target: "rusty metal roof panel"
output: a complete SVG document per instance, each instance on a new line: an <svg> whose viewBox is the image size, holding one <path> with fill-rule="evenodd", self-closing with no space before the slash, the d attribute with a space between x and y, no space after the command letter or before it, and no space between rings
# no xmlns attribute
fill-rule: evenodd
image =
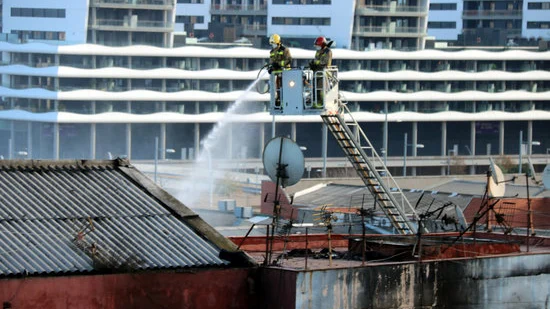
<svg viewBox="0 0 550 309"><path fill-rule="evenodd" d="M109 270L124 271L147 269L195 267L224 265L228 263L219 258L219 248L189 225L185 219L174 213L122 171L110 165L88 165L84 166L66 165L6 167L0 164L0 276L7 275L65 273Z"/></svg>

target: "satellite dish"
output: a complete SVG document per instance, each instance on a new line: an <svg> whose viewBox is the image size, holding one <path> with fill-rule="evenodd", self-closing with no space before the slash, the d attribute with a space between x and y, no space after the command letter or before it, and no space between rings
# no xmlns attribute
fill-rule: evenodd
<svg viewBox="0 0 550 309"><path fill-rule="evenodd" d="M492 176L488 179L489 183L488 185L489 195L491 197L500 197L504 196L505 190L504 176L501 169L496 165L492 159L491 157L490 159L490 167Z"/></svg>
<svg viewBox="0 0 550 309"><path fill-rule="evenodd" d="M493 159L490 156L489 161L490 159L490 164L491 176L493 179L496 184L503 182L505 180L502 172L495 163ZM497 168L499 169L500 173L497 173L495 172Z"/></svg>
<svg viewBox="0 0 550 309"><path fill-rule="evenodd" d="M546 189L550 189L550 164L544 168L542 177L542 181L545 188Z"/></svg>
<svg viewBox="0 0 550 309"><path fill-rule="evenodd" d="M276 137L269 141L264 148L263 155L263 164L266 172L272 181L284 187L290 186L296 184L303 176L305 165L303 153L298 145L290 139L285 137Z"/></svg>
<svg viewBox="0 0 550 309"><path fill-rule="evenodd" d="M459 206L455 205L455 211L459 225L460 225L461 231L465 231L468 225L467 224L466 219L462 211Z"/></svg>

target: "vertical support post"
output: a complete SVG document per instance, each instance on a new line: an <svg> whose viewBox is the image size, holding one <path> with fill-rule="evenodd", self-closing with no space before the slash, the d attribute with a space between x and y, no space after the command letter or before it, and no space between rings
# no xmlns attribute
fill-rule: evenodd
<svg viewBox="0 0 550 309"><path fill-rule="evenodd" d="M523 139L523 132L524 131L520 130L519 135L519 156L518 169L518 173L521 174L522 172L522 157Z"/></svg>
<svg viewBox="0 0 550 309"><path fill-rule="evenodd" d="M13 120L11 121L10 122L10 130L9 147L9 151L8 158L11 159L12 159L17 156L15 156L15 121Z"/></svg>
<svg viewBox="0 0 550 309"><path fill-rule="evenodd" d="M504 155L504 134L505 132L504 121L501 121L499 125L499 155Z"/></svg>
<svg viewBox="0 0 550 309"><path fill-rule="evenodd" d="M158 135L156 138L155 136L154 154L154 179L155 185L157 182L157 175L158 157L158 152L159 140Z"/></svg>
<svg viewBox="0 0 550 309"><path fill-rule="evenodd" d="M32 159L33 159L33 152L32 133L32 122L29 121L27 125L27 150L28 154L27 158Z"/></svg>
<svg viewBox="0 0 550 309"><path fill-rule="evenodd" d="M529 245L531 229L531 209L530 205L529 186L529 178L528 173L525 174L527 193L527 204L528 208L527 215L527 225L526 249L528 253L529 251Z"/></svg>
<svg viewBox="0 0 550 309"><path fill-rule="evenodd" d="M131 124L129 123L127 124L126 125L126 154L129 161L131 158L131 151L132 139L131 132L132 134L131 128Z"/></svg>
<svg viewBox="0 0 550 309"><path fill-rule="evenodd" d="M387 166L388 146L388 101L384 102L384 108L385 118L383 132L383 136L384 160L384 165Z"/></svg>
<svg viewBox="0 0 550 309"><path fill-rule="evenodd" d="M96 125L95 123L91 123L90 126L90 157L91 159L95 159L96 157Z"/></svg>
<svg viewBox="0 0 550 309"><path fill-rule="evenodd" d="M446 157L444 156L448 156L447 149L447 145L446 141L447 137L447 122L442 122L441 125L441 156ZM443 165L441 168L441 175L446 175L446 169ZM447 158L447 161L449 161L449 158Z"/></svg>
<svg viewBox="0 0 550 309"><path fill-rule="evenodd" d="M258 156L261 160L262 158L263 151L265 144L265 125L264 123L260 123L259 132L259 154Z"/></svg>
<svg viewBox="0 0 550 309"><path fill-rule="evenodd" d="M272 138L275 138L276 130L276 126L275 115L273 115L272 118Z"/></svg>
<svg viewBox="0 0 550 309"><path fill-rule="evenodd" d="M533 123L530 119L527 123L527 155L532 155L533 137Z"/></svg>
<svg viewBox="0 0 550 309"><path fill-rule="evenodd" d="M322 152L323 162L322 177L325 178L327 177L327 157L328 137L328 128L327 126L323 121L322 126Z"/></svg>
<svg viewBox="0 0 550 309"><path fill-rule="evenodd" d="M305 233L305 268L307 271L308 265L308 254L308 227L306 227Z"/></svg>
<svg viewBox="0 0 550 309"><path fill-rule="evenodd" d="M60 152L59 129L60 124L58 123L54 123L53 126L53 159L55 160L59 160L60 156Z"/></svg>
<svg viewBox="0 0 550 309"><path fill-rule="evenodd" d="M190 155L189 158L190 160L194 160L198 159L198 155L200 152L201 151L200 146L200 125L199 123L195 123L194 128L194 148L193 157L192 159Z"/></svg>
<svg viewBox="0 0 550 309"><path fill-rule="evenodd" d="M11 138L9 138L8 145L8 154L7 159L11 159L10 160L14 157L12 157L13 151L13 139Z"/></svg>
<svg viewBox="0 0 550 309"><path fill-rule="evenodd" d="M158 148L157 148L160 153L160 160L165 160L166 158L166 125L165 123L161 123L160 126L160 135Z"/></svg>
<svg viewBox="0 0 550 309"><path fill-rule="evenodd" d="M411 155L414 157L418 156L417 155L418 132L418 124L415 120L415 122L412 122L412 128ZM416 166L412 165L414 166L411 166L411 176L416 176Z"/></svg>
<svg viewBox="0 0 550 309"><path fill-rule="evenodd" d="M407 141L408 137L406 132L404 135L404 147L403 164L403 176L405 177L407 173L406 170L407 161L406 163L407 154Z"/></svg>
<svg viewBox="0 0 550 309"><path fill-rule="evenodd" d="M470 147L470 156L472 156L472 157L476 155L476 128L475 121L472 121L471 124L471 128ZM470 174L473 175L475 174L475 166L473 162L472 161L472 165L470 165Z"/></svg>

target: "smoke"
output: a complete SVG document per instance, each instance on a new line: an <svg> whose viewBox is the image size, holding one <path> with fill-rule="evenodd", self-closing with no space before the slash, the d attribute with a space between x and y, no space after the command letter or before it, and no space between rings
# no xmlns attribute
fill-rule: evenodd
<svg viewBox="0 0 550 309"><path fill-rule="evenodd" d="M254 87L267 72L264 71L262 75L252 82L236 101L232 104L220 120L214 126L207 136L201 143L200 152L194 165L183 181L177 185L178 191L175 195L179 200L189 207L215 208L213 195L221 188L217 187L224 184L225 172L216 169L218 162L232 158L239 159L257 155L251 152L259 147L258 134L258 130L251 124L240 124L232 122L231 116L240 113L245 113L249 112L251 108L250 104L246 104L246 98L251 92Z"/></svg>

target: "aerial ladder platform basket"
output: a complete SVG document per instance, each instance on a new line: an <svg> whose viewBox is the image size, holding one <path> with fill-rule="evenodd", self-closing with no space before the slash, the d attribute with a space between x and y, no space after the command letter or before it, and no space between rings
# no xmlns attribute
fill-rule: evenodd
<svg viewBox="0 0 550 309"><path fill-rule="evenodd" d="M314 71L307 69L293 69L281 71L279 78L273 74L270 78L270 115L320 115L323 121L336 140L355 170L374 198L377 206L383 211L399 234L417 234L419 217L390 173L366 135L341 99L338 82L338 68L331 66L322 71Z"/></svg>

